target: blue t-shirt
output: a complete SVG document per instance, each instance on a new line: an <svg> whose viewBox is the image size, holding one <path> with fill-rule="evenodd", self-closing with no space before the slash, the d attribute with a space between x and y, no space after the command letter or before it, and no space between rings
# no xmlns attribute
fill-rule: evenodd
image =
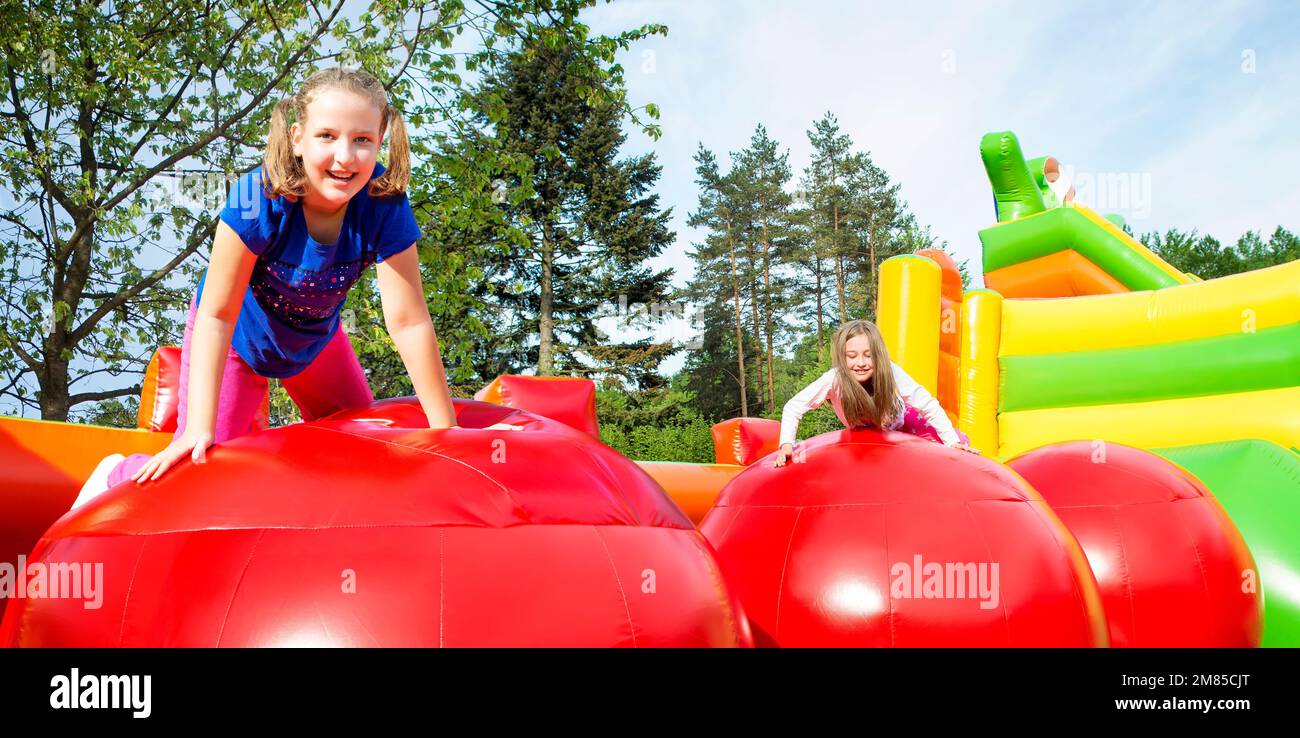
<svg viewBox="0 0 1300 738"><path fill-rule="evenodd" d="M240 177L219 216L257 257L232 339L232 347L259 375L275 378L289 377L301 371L316 358L336 333L346 293L368 266L402 252L418 240L421 234L406 194L373 199L364 188L348 202L336 244L321 244L309 235L300 200L291 203L286 197L268 198L261 186L260 168ZM381 176L384 167L377 163L371 179Z"/></svg>

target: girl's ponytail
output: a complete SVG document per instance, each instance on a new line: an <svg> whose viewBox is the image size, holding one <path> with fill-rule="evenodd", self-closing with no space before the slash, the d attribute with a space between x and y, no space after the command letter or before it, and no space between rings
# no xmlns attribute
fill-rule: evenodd
<svg viewBox="0 0 1300 738"><path fill-rule="evenodd" d="M390 104L385 106L385 115L389 149L388 162L383 174L369 184L369 195L376 197L382 197L401 194L406 191L411 174L409 139L403 118L398 110Z"/></svg>
<svg viewBox="0 0 1300 738"><path fill-rule="evenodd" d="M301 196L304 192L305 173L297 158L293 153L288 120L289 111L296 108L296 100L292 98L282 98L273 108L270 121L264 161L263 189L272 198L284 195Z"/></svg>

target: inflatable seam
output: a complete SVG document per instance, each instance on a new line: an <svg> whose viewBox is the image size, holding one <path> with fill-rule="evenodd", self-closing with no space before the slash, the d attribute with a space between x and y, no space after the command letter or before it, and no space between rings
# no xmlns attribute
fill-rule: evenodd
<svg viewBox="0 0 1300 738"><path fill-rule="evenodd" d="M780 633L780 623L781 605L784 594L784 581L788 565L794 537L797 531L797 527L804 508L800 505L794 522L792 525L786 551L783 559L782 568L777 590L777 598L772 639L779 643Z"/></svg>
<svg viewBox="0 0 1300 738"><path fill-rule="evenodd" d="M259 531L259 535L254 541L250 549L248 557L237 581L228 604L218 631L215 647L220 647L225 627L243 581L250 566L258 546L262 538L265 534L265 529Z"/></svg>
<svg viewBox="0 0 1300 738"><path fill-rule="evenodd" d="M589 526L596 535L602 547L609 562L614 575L614 579L623 605L631 635L633 649L638 647L635 625L630 610L630 606L613 556L598 526Z"/></svg>
<svg viewBox="0 0 1300 738"><path fill-rule="evenodd" d="M973 514L971 508L971 504L982 502L978 500L967 500L962 506L971 526L971 530L977 534L984 548L990 564L996 562L982 527L978 523ZM1003 623L1006 634L1008 645L1014 647L1014 640L1010 625L1010 616L1006 604L1007 598L999 592L999 600L1000 608L1003 614Z"/></svg>
<svg viewBox="0 0 1300 738"><path fill-rule="evenodd" d="M125 596L119 626L119 631L118 646L121 647L124 639L125 625L129 609L134 582L140 562L143 557L143 551L148 542L148 537L144 537L137 551L137 557L132 570Z"/></svg>
<svg viewBox="0 0 1300 738"><path fill-rule="evenodd" d="M1125 598L1128 604L1130 628L1132 633L1131 640L1138 641L1137 628L1137 623L1134 602L1134 596L1131 573L1129 567L1129 558L1125 538L1123 532L1120 528L1117 506L1111 506L1111 512L1114 525L1121 551L1119 562L1122 566L1123 572L1121 580L1124 584L1126 592Z"/></svg>
<svg viewBox="0 0 1300 738"><path fill-rule="evenodd" d="M445 620L446 616L445 599L446 587L445 564L445 537L446 531L445 527L439 527L439 534L439 648L445 648Z"/></svg>

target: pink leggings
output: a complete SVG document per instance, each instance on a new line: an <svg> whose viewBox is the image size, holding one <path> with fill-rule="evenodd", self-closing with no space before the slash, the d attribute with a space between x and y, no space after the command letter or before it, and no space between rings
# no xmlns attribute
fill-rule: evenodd
<svg viewBox="0 0 1300 738"><path fill-rule="evenodd" d="M346 333L341 324L334 336L313 362L296 375L280 379L305 421L313 420L347 408L368 406L374 400L366 378ZM218 398L214 443L220 443L249 433L268 387L268 380L254 371L231 347L228 351ZM179 438L186 428L191 340L197 308L193 301L187 319L181 358L177 428L173 438ZM110 474L108 483L110 487L130 478L152 456L145 454L133 454L120 463Z"/></svg>

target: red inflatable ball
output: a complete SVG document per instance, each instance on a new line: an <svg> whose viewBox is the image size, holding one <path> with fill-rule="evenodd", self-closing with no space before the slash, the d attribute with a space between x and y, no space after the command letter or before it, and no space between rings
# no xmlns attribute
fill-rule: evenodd
<svg viewBox="0 0 1300 738"><path fill-rule="evenodd" d="M1262 605L1256 566L1243 538L1215 498L1195 476L1153 453L1112 443L1079 441L1041 447L1007 463L1039 491L1082 545L1101 589L1113 647L1258 647L1262 633Z"/></svg>
<svg viewBox="0 0 1300 738"><path fill-rule="evenodd" d="M768 456L733 478L699 528L715 548L728 583L745 607L758 646L1045 646L1086 647L1106 645L1106 625L1097 590L1081 548L1039 495L1001 464L903 433L884 433L864 429L824 434L802 443L792 463L774 469Z"/></svg>
<svg viewBox="0 0 1300 738"><path fill-rule="evenodd" d="M44 589L25 582L26 596L12 601L0 629L0 644L11 646L181 646L752 646L745 617L725 588L710 546L660 488L634 464L581 431L522 410L457 399L458 428L430 431L417 402L405 397L312 422L269 430L214 447L205 464L182 463L155 483L121 485L55 523L36 546L25 567L31 579L45 571ZM485 430L502 421L519 430ZM69 581L73 569L84 576L79 584Z"/></svg>

